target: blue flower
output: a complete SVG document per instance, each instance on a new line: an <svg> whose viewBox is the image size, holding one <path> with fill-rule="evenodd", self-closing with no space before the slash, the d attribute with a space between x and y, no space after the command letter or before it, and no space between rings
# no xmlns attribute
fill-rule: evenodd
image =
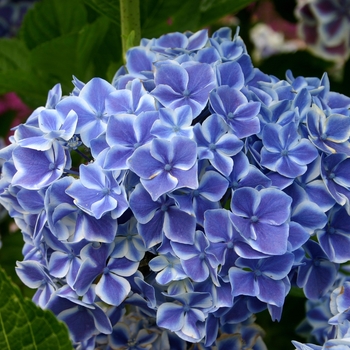
<svg viewBox="0 0 350 350"><path fill-rule="evenodd" d="M57 289L56 285L47 270L43 265L36 261L30 260L21 262L17 262L16 272L21 279L24 283L26 285L31 288L36 288L37 290L33 298L34 301L43 308L45 308L50 299L53 292Z"/></svg>
<svg viewBox="0 0 350 350"><path fill-rule="evenodd" d="M322 179L328 191L338 204L345 206L346 209L349 215L350 213L350 180L348 175L350 168L350 159L346 155L341 153L333 154L321 158L321 173Z"/></svg>
<svg viewBox="0 0 350 350"><path fill-rule="evenodd" d="M136 116L129 114L119 114L115 116L111 116L108 122L106 134L106 141L110 148L105 156L103 167L108 170L113 170L128 169L127 161L138 147L151 141L154 137L150 131L154 123L158 117L158 112L143 112Z"/></svg>
<svg viewBox="0 0 350 350"><path fill-rule="evenodd" d="M221 86L214 90L210 94L210 106L213 111L224 120L238 138L243 138L258 133L260 130L260 122L258 116L260 108L260 103L258 102L249 101L241 91L233 87L228 86Z"/></svg>
<svg viewBox="0 0 350 350"><path fill-rule="evenodd" d="M106 213L111 212L112 218L117 218L122 215L124 211L128 208L128 205L124 188L119 185L116 179L116 175L111 171L104 170L96 163L92 163L92 164L80 166L80 179L75 181L66 189L66 193L74 199L74 203L81 209L97 219L99 219Z"/></svg>
<svg viewBox="0 0 350 350"><path fill-rule="evenodd" d="M238 258L234 266L230 268L229 273L230 282L232 287L232 296L235 297L241 295L255 296L260 300L269 304L281 307L284 303L284 299L289 290L286 290L286 284L284 280L290 271L294 261L294 255L290 253L287 253L283 255L260 259L250 259Z"/></svg>
<svg viewBox="0 0 350 350"><path fill-rule="evenodd" d="M208 249L210 244L202 231L196 230L194 244L180 244L182 243L171 242L171 245L176 255L180 258L181 264L187 276L196 282L203 282L209 277L211 278L214 284L218 286L219 282L217 276L217 270L219 263L214 254Z"/></svg>
<svg viewBox="0 0 350 350"><path fill-rule="evenodd" d="M61 177L65 170L66 166L69 168L71 164L67 163L67 156L63 146L58 143L53 143L50 149L44 151L40 151L28 148L16 147L13 152L13 161L17 171L12 180L12 185L19 186L28 189L40 189L48 186Z"/></svg>
<svg viewBox="0 0 350 350"><path fill-rule="evenodd" d="M81 89L78 96L70 96L62 100L57 104L56 109L60 112L66 115L72 110L78 115L78 119L76 133L79 134L84 144L89 147L92 139L98 137L101 133L105 132L109 116L105 104L106 99L109 94L115 91L115 88L105 80L98 78L94 78L86 84Z"/></svg>
<svg viewBox="0 0 350 350"><path fill-rule="evenodd" d="M182 266L179 258L175 256L170 253L160 254L152 259L149 263L150 268L154 271L157 272L156 279L157 282L162 285L166 285L172 281L175 281L187 278L187 275L184 270Z"/></svg>
<svg viewBox="0 0 350 350"><path fill-rule="evenodd" d="M180 64L175 61L165 61L155 64L155 81L156 87L151 93L163 106L174 109L181 106L188 105L191 107L193 116L197 116L204 108L208 101L210 91L215 87L215 77L214 72L210 65L205 63L200 63L191 61Z"/></svg>
<svg viewBox="0 0 350 350"><path fill-rule="evenodd" d="M76 343L88 340L91 336L96 335L101 333L106 334L110 334L112 331L112 326L108 317L100 306L94 301L95 297L93 290L89 292L81 298L73 290L67 286L63 286L54 293L47 306L57 317L60 320L66 323L69 328L72 339Z"/></svg>
<svg viewBox="0 0 350 350"><path fill-rule="evenodd" d="M110 244L90 243L83 248L80 254L83 261L78 273L74 284L74 288L77 294L80 296L84 295L91 287L98 276L100 278L96 285L96 294L106 303L117 306L126 298L131 289L129 282L123 277L128 277L135 273L139 264L124 258L112 258L111 255L114 248L114 244Z"/></svg>
<svg viewBox="0 0 350 350"><path fill-rule="evenodd" d="M105 111L108 115L129 114L139 115L140 113L150 111L155 111L156 109L154 97L147 92L139 79L135 79L128 83L126 89L115 90L106 96L105 107Z"/></svg>
<svg viewBox="0 0 350 350"><path fill-rule="evenodd" d="M327 154L336 153L344 153L350 156L350 145L349 141L350 125L350 120L349 116L336 113L332 113L326 116L325 112L315 105L314 104L307 115L307 126L311 142L318 148Z"/></svg>
<svg viewBox="0 0 350 350"><path fill-rule="evenodd" d="M141 177L141 183L150 194L153 200L157 200L161 195L179 188L186 187L194 189L198 187L197 168L197 157L196 142L181 136L174 136L171 140L159 139L154 139L149 143L138 148L128 160L129 165L131 170Z"/></svg>
<svg viewBox="0 0 350 350"><path fill-rule="evenodd" d="M160 197L157 201L153 201L150 195L141 184L138 184L129 199L130 207L138 222L138 230L144 241L147 248L149 248L163 241L163 234L170 240L173 241L188 244L193 244L196 224L196 220L195 217L182 210L176 205L175 200L164 195Z"/></svg>
<svg viewBox="0 0 350 350"><path fill-rule="evenodd" d="M350 226L350 217L346 211L345 207L335 206L328 212L328 221L327 225L323 228L316 231L318 240L320 245L323 250L327 255L330 261L337 263L342 263L347 262L350 258L350 236L349 232Z"/></svg>
<svg viewBox="0 0 350 350"><path fill-rule="evenodd" d="M286 177L294 178L301 175L306 172L308 164L315 160L318 154L317 150L307 139L301 138L297 131L297 127L294 123L290 123L284 126L281 126L277 124L269 124L265 126L262 132L263 147L261 150L261 165Z"/></svg>
<svg viewBox="0 0 350 350"><path fill-rule="evenodd" d="M150 132L157 137L162 138L170 138L177 135L186 137L191 139L193 135L192 127L191 124L193 119L192 112L191 108L186 105L181 107L175 108L174 110L167 108L161 108L159 111L159 119L155 121Z"/></svg>
<svg viewBox="0 0 350 350"><path fill-rule="evenodd" d="M260 191L252 188L244 187L234 191L231 202L231 210L234 215L231 218L234 225L246 242L254 249L262 253L274 255L281 255L285 253L287 249L288 234L289 228L287 221L289 219L292 199L282 191L274 188L261 189Z"/></svg>
<svg viewBox="0 0 350 350"><path fill-rule="evenodd" d="M333 284L336 278L338 269L338 265L330 261L317 242L310 240L305 243L303 247L308 257L304 257L302 264L298 268L297 283L298 287L303 288L305 295L308 299L315 300L323 296Z"/></svg>
<svg viewBox="0 0 350 350"><path fill-rule="evenodd" d="M243 148L243 143L235 135L228 132L227 126L221 118L216 115L211 115L201 124L196 124L194 128L194 134L198 150L198 159L208 159L215 169L216 169L224 175L228 176L231 172L233 167L233 161L231 157L239 152Z"/></svg>
<svg viewBox="0 0 350 350"><path fill-rule="evenodd" d="M171 295L171 298L175 300L175 302L166 302L159 306L157 313L157 325L176 333L180 337L185 340L195 343L201 341L205 335L205 320L210 307L212 307L212 299L210 293L190 292L189 293L177 294Z"/></svg>

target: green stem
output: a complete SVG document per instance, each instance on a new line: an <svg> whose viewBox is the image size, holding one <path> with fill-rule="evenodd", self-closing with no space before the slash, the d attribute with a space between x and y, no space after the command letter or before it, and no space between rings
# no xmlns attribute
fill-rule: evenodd
<svg viewBox="0 0 350 350"><path fill-rule="evenodd" d="M123 59L126 64L126 53L129 48L135 45L139 44L141 38L140 17L140 9L139 0L120 0L121 31Z"/></svg>

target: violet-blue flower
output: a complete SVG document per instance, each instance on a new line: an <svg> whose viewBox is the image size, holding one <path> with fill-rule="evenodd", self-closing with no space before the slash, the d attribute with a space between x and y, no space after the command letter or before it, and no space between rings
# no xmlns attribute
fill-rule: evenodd
<svg viewBox="0 0 350 350"><path fill-rule="evenodd" d="M174 332L183 339L192 342L198 342L204 338L205 334L205 329L204 324L208 311L212 305L212 299L209 293L191 292L170 296L177 302L165 302L158 308L157 315L157 325Z"/></svg>
<svg viewBox="0 0 350 350"><path fill-rule="evenodd" d="M110 170L114 170L127 169L128 167L127 161L138 147L150 141L154 138L150 131L154 123L158 118L158 112L143 112L136 116L129 114L119 114L115 116L111 116L108 122L106 134L106 141L110 148L105 156L103 168Z"/></svg>
<svg viewBox="0 0 350 350"><path fill-rule="evenodd" d="M191 107L193 116L197 116L203 110L207 103L210 91L215 87L215 77L214 72L210 65L205 63L200 63L191 61L180 64L175 61L165 61L163 62L158 62L155 66L155 81L156 87L151 93L163 106L174 109L181 106L188 105Z"/></svg>
<svg viewBox="0 0 350 350"><path fill-rule="evenodd" d="M76 133L79 134L84 144L89 147L91 140L97 137L105 131L109 116L106 109L105 102L108 95L116 90L114 87L106 81L100 78L93 78L86 84L83 87L80 91L78 96L70 96L62 100L57 104L56 109L60 112L66 115L72 110L78 115L78 119Z"/></svg>
<svg viewBox="0 0 350 350"><path fill-rule="evenodd" d="M67 156L63 146L58 143L53 143L51 147L48 150L42 151L26 148L18 147L13 151L13 160L17 171L12 180L12 185L20 186L29 189L39 189L48 186L61 177L64 172L66 166L69 168L71 164L67 163Z"/></svg>
<svg viewBox="0 0 350 350"><path fill-rule="evenodd" d="M154 139L149 143L138 148L128 160L129 165L131 170L141 177L141 182L146 189L150 194L153 200L157 200L162 195L166 193L182 187L188 187L194 189L198 187L197 168L197 156L196 143L190 139L180 136L174 136L171 140L159 139Z"/></svg>
<svg viewBox="0 0 350 350"><path fill-rule="evenodd" d="M254 249L262 253L273 255L281 255L285 253L287 249L288 233L289 228L287 223L290 213L292 199L283 192L274 188L261 189L260 191L252 188L244 187L234 191L231 202L231 210L234 215L230 218L238 231L248 244Z"/></svg>
<svg viewBox="0 0 350 350"><path fill-rule="evenodd" d="M279 306L279 307L283 306L285 297L288 292L286 289L283 279L285 279L290 271L294 261L294 255L290 253L287 253L283 255L260 259L251 260L242 258L238 258L235 264L229 271L230 282L232 287L232 294L234 297L240 295L256 296L260 300L269 304Z"/></svg>
<svg viewBox="0 0 350 350"><path fill-rule="evenodd" d="M233 134L228 131L228 127L220 117L214 114L210 116L201 124L196 124L194 128L194 134L198 150L198 159L208 159L215 169L216 169L224 175L227 176L231 173L233 166L233 161L231 157L239 152L243 148L243 143Z"/></svg>
<svg viewBox="0 0 350 350"><path fill-rule="evenodd" d="M297 126L293 123L290 123L284 126L281 126L277 124L269 124L265 126L262 132L263 146L261 153L261 165L284 176L294 178L303 174L307 169L307 164L311 163L317 157L318 153L315 147L311 144L309 140L300 137L297 130Z"/></svg>
<svg viewBox="0 0 350 350"><path fill-rule="evenodd" d="M248 101L247 97L239 90L233 87L227 86L221 86L214 90L210 94L210 106L214 112L224 120L238 138L243 138L258 133L260 130L260 124L258 116L260 108L260 103L258 102Z"/></svg>
<svg viewBox="0 0 350 350"><path fill-rule="evenodd" d="M113 218L119 218L128 207L125 191L118 183L116 179L117 175L110 171L103 170L97 163L92 163L92 164L80 166L80 179L75 181L66 189L66 193L72 197L76 205L84 211L98 219L100 219L106 212L111 212Z"/></svg>

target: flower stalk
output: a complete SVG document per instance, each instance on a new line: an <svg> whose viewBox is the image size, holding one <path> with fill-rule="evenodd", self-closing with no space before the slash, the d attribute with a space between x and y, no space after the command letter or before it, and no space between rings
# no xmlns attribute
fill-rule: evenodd
<svg viewBox="0 0 350 350"><path fill-rule="evenodd" d="M127 50L133 46L137 45L140 41L141 37L140 18L140 11L139 0L120 0L120 18L121 28L122 50L123 62L126 63L126 54Z"/></svg>

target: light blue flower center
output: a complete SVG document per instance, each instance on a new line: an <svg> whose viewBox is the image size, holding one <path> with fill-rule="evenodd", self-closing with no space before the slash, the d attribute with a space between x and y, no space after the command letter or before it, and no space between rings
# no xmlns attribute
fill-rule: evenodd
<svg viewBox="0 0 350 350"><path fill-rule="evenodd" d="M184 305L183 310L185 312L191 311L189 310L191 309L189 305Z"/></svg>
<svg viewBox="0 0 350 350"><path fill-rule="evenodd" d="M110 189L106 187L104 188L103 188L101 192L102 192L103 195L108 195L110 193Z"/></svg>
<svg viewBox="0 0 350 350"><path fill-rule="evenodd" d="M262 272L259 270L254 270L255 277L256 276L258 277L262 275Z"/></svg>
<svg viewBox="0 0 350 350"><path fill-rule="evenodd" d="M110 270L108 267L105 267L103 270L103 274L108 274Z"/></svg>
<svg viewBox="0 0 350 350"><path fill-rule="evenodd" d="M168 206L164 204L161 206L161 211L166 212L168 210Z"/></svg>
<svg viewBox="0 0 350 350"><path fill-rule="evenodd" d="M169 172L172 168L173 167L169 164L167 164L164 166L164 170Z"/></svg>
<svg viewBox="0 0 350 350"><path fill-rule="evenodd" d="M334 234L336 231L334 227L329 227L328 231L326 231L330 234Z"/></svg>
<svg viewBox="0 0 350 350"><path fill-rule="evenodd" d="M231 112L230 111L227 115L228 120L229 119L233 119L234 118L234 114Z"/></svg>
<svg viewBox="0 0 350 350"><path fill-rule="evenodd" d="M288 150L284 149L286 150L282 150L281 155L283 156L287 156L288 154Z"/></svg>
<svg viewBox="0 0 350 350"><path fill-rule="evenodd" d="M50 163L49 166L49 170L54 170L55 168L55 164L54 163Z"/></svg>
<svg viewBox="0 0 350 350"><path fill-rule="evenodd" d="M324 133L319 137L323 140L326 140L328 136L326 133Z"/></svg>
<svg viewBox="0 0 350 350"><path fill-rule="evenodd" d="M209 149L211 150L215 150L217 146L215 145L217 144L211 143L209 145Z"/></svg>
<svg viewBox="0 0 350 350"><path fill-rule="evenodd" d="M234 246L232 241L231 241L227 243L227 247L228 249L232 249L233 247Z"/></svg>
<svg viewBox="0 0 350 350"><path fill-rule="evenodd" d="M335 178L335 174L332 172L331 172L328 177L330 179L334 179Z"/></svg>
<svg viewBox="0 0 350 350"><path fill-rule="evenodd" d="M259 219L258 218L256 215L253 215L250 219L252 223L254 223L258 222Z"/></svg>
<svg viewBox="0 0 350 350"><path fill-rule="evenodd" d="M188 97L190 95L190 91L187 89L186 88L183 92L183 96L186 97Z"/></svg>
<svg viewBox="0 0 350 350"><path fill-rule="evenodd" d="M97 249L101 247L101 243L99 242L93 242L92 245L93 248Z"/></svg>

